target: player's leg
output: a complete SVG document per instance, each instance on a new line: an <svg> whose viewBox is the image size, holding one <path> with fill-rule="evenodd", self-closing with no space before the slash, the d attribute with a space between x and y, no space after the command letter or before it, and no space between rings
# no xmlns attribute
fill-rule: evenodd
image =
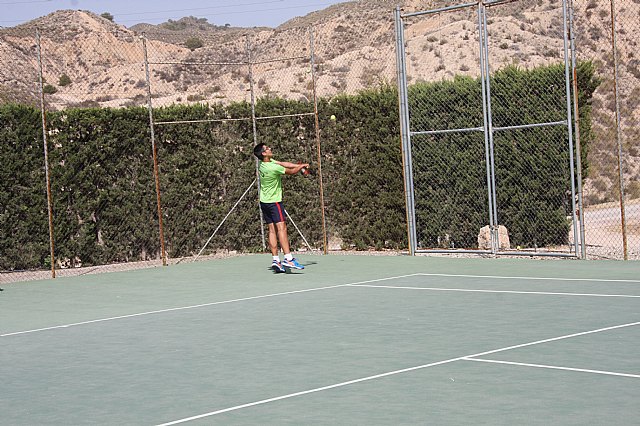
<svg viewBox="0 0 640 426"><path fill-rule="evenodd" d="M286 272L283 267L279 258L277 234L276 227L274 223L275 218L273 211L273 203L262 203L261 201L260 206L266 223L268 227L268 239L270 248L272 255L272 261L271 268L276 272Z"/></svg>
<svg viewBox="0 0 640 426"><path fill-rule="evenodd" d="M281 264L285 267L297 269L304 269L304 266L298 263L296 259L291 254L286 223L283 214L282 217L282 221L276 223L276 227L280 244L281 247L284 253L284 259ZM281 211L284 211L283 207Z"/></svg>
<svg viewBox="0 0 640 426"><path fill-rule="evenodd" d="M272 263L271 267L274 271L279 272L286 272L279 258L278 247L278 241L277 236L276 227L273 222L268 224L269 236L269 243L272 255Z"/></svg>
<svg viewBox="0 0 640 426"><path fill-rule="evenodd" d="M287 223L283 221L275 224L275 226L277 229L277 234L280 245L285 255L290 254L290 247L288 238L288 234L286 224Z"/></svg>
<svg viewBox="0 0 640 426"><path fill-rule="evenodd" d="M277 234L276 229L274 223L268 223L268 236L269 244L271 252L274 257L279 255L278 250L278 245Z"/></svg>

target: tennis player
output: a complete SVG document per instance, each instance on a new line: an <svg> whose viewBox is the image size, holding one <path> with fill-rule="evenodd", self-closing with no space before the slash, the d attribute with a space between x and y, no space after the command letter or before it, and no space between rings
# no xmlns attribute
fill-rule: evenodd
<svg viewBox="0 0 640 426"><path fill-rule="evenodd" d="M254 154L260 161L259 169L260 179L260 206L269 230L269 243L273 259L271 267L275 272L285 272L285 268L305 269L292 255L288 238L284 207L282 203L282 175L295 175L310 164L296 164L288 162L276 161L273 157L272 149L262 142L254 147ZM278 247L278 240L284 254L284 259L280 262Z"/></svg>

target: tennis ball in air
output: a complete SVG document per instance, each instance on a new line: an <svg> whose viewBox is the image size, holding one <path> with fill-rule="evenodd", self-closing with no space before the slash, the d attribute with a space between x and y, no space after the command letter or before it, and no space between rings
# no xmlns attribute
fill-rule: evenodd
<svg viewBox="0 0 640 426"><path fill-rule="evenodd" d="M334 121L336 120L336 116L335 115L331 115L330 119Z"/></svg>

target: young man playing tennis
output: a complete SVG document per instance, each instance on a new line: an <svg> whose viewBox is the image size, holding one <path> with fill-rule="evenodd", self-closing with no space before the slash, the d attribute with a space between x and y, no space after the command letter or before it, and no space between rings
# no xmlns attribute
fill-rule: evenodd
<svg viewBox="0 0 640 426"><path fill-rule="evenodd" d="M269 243L273 259L271 268L278 272L285 272L285 268L304 269L291 254L285 218L285 211L282 202L282 175L295 175L310 164L297 164L273 160L271 148L260 142L254 149L254 154L260 161L259 169L260 179L260 206L269 230ZM284 253L284 261L280 261L278 249L278 240Z"/></svg>

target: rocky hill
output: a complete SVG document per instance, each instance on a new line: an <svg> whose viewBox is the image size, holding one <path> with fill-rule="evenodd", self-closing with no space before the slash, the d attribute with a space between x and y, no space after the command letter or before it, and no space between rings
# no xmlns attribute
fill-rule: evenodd
<svg viewBox="0 0 640 426"><path fill-rule="evenodd" d="M310 66L309 27L314 27L314 60L318 64L317 89L320 96L350 93L385 82L395 84L395 31L392 11L397 1L367 0L337 4L306 16L295 18L276 28L237 28L213 25L202 19L191 17L158 25L139 24L127 29L91 12L66 10L56 12L19 26L0 30L0 59L4 65L0 70L0 102L14 101L38 104L38 52L36 46L36 27L40 33L42 65L49 108L57 109L81 106L108 106L145 105L147 93L143 38L146 42L153 102L157 106L188 102L226 102L249 99L250 71L258 96L277 95L292 99L308 100L312 95ZM489 10L490 57L493 70L510 63L526 68L561 61L563 53L561 1L539 0L535 2L519 1ZM442 80L461 74L478 76L477 18L474 13L464 11L408 20L405 31L409 82ZM590 154L594 168L586 189L590 203L610 201L616 196L611 189L616 180L616 171L612 164L616 141L610 132L612 104L610 42L603 30L608 4L583 0L575 1L578 50L580 59L594 59L602 71L603 85L594 99L594 123L599 137ZM622 101L638 98L640 74L633 50L638 36L623 24L636 21L640 11L640 4L633 2L620 11L621 39L618 46L621 58L620 77L624 83L620 88ZM625 159L630 187L635 197L640 197L640 150L637 146L637 127L635 137L626 137ZM407 0L402 3L404 11L426 10L457 3L444 0ZM637 100L626 111L637 124L640 114ZM255 65L250 69L245 63L250 55ZM622 127L630 133L634 127Z"/></svg>

